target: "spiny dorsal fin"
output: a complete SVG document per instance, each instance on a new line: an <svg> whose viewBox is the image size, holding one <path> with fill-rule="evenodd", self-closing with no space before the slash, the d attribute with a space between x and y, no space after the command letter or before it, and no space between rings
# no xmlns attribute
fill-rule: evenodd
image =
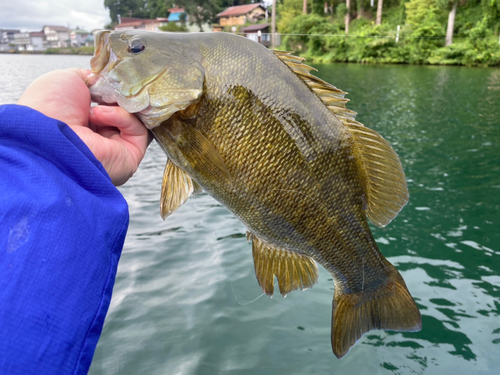
<svg viewBox="0 0 500 375"><path fill-rule="evenodd" d="M376 132L364 126L355 120L356 112L347 109L345 105L350 100L343 98L347 93L311 74L310 71L315 69L302 63L304 58L293 56L288 52L274 51L275 55L289 67L318 96L327 107L343 124L353 137L354 151L363 182L363 187L366 199L366 213L371 222L377 226L382 227L391 222L408 201L409 197L405 176L399 158L388 142Z"/></svg>
<svg viewBox="0 0 500 375"><path fill-rule="evenodd" d="M163 220L178 209L181 205L185 203L194 191L200 192L201 187L186 174L183 170L178 167L169 159L168 160L164 172L161 192L160 205L160 214Z"/></svg>
<svg viewBox="0 0 500 375"><path fill-rule="evenodd" d="M316 69L302 63L305 59L301 57L293 56L290 52L280 51L273 51L278 58L282 61L297 75L315 92L329 109L342 120L341 116L354 122L357 113L347 109L345 105L349 100L344 98L347 93L341 90L321 79L311 74L310 71Z"/></svg>
<svg viewBox="0 0 500 375"><path fill-rule="evenodd" d="M318 276L318 270L316 264L313 259L308 256L282 249L261 240L247 231L247 239L252 241L252 248L256 277L264 293L269 296L273 297L274 287L274 275L278 280L279 290L283 297L292 291L297 289L304 290L311 287L317 282Z"/></svg>

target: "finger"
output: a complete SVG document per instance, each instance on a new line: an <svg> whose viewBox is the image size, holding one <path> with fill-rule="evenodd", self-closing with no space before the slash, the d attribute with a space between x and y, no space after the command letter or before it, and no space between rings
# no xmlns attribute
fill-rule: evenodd
<svg viewBox="0 0 500 375"><path fill-rule="evenodd" d="M98 129L99 134L122 144L132 154L138 165L144 156L148 144L148 131L140 121L135 116L116 106L97 106L90 109L90 122L103 129Z"/></svg>
<svg viewBox="0 0 500 375"><path fill-rule="evenodd" d="M73 69L57 70L41 76L32 82L19 99L18 104L24 105L32 108L48 116L64 122L70 126L86 126L88 115L88 108L90 104L90 94L84 82L84 76L87 70Z"/></svg>
<svg viewBox="0 0 500 375"><path fill-rule="evenodd" d="M142 137L147 134L147 130L145 127L136 116L127 112L119 106L110 106L98 105L90 109L90 121L97 126L112 126L118 128L122 134L123 137L132 136L138 136Z"/></svg>

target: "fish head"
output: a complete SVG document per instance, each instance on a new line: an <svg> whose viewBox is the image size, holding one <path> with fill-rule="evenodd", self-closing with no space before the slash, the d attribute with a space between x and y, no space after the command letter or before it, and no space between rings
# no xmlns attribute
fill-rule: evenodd
<svg viewBox="0 0 500 375"><path fill-rule="evenodd" d="M150 32L135 30L125 31L99 31L95 38L95 53L91 61L92 74L88 79L88 84L93 101L98 103L117 104L128 112L137 114L144 124L150 129L154 128L171 117L173 113L180 111L199 101L203 92L204 70L201 64L201 60L195 48L184 37L173 35L177 33Z"/></svg>

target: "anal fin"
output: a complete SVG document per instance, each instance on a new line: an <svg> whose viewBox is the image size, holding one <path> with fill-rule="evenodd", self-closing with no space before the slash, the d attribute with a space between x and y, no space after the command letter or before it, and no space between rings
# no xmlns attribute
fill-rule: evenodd
<svg viewBox="0 0 500 375"><path fill-rule="evenodd" d="M252 240L252 248L256 277L260 286L265 294L272 297L274 292L274 276L277 276L280 293L284 297L292 291L297 289L304 290L313 286L318 281L318 269L314 260L308 256L283 249L263 241L251 234L247 232L247 238Z"/></svg>
<svg viewBox="0 0 500 375"><path fill-rule="evenodd" d="M185 203L191 194L200 192L202 188L181 169L172 162L171 159L168 159L164 172L161 192L160 205L160 214L163 220L178 209L181 205Z"/></svg>

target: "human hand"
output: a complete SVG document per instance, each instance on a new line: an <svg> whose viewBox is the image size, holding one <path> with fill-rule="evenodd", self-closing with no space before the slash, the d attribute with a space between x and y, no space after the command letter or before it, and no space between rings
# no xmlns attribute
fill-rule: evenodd
<svg viewBox="0 0 500 375"><path fill-rule="evenodd" d="M90 107L91 100L89 91L85 82L91 71L83 69L56 70L38 78L28 87L19 100L18 104L27 106L39 111L47 116L64 122L76 133L89 148L97 159L101 162L109 175L114 185L118 186L123 184L135 173L140 162L144 156L147 147L151 139L148 131L144 126L135 116L116 106L102 106Z"/></svg>

